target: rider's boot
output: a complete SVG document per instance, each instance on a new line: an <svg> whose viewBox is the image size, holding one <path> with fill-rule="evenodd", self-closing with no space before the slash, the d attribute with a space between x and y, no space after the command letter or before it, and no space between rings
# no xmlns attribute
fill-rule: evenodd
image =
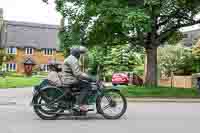
<svg viewBox="0 0 200 133"><path fill-rule="evenodd" d="M73 111L74 110L81 112L88 112L88 109L87 105L76 105L73 107Z"/></svg>

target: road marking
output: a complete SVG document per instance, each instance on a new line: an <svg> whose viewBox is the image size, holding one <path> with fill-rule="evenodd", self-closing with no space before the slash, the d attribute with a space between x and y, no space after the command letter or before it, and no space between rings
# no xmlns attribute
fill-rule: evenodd
<svg viewBox="0 0 200 133"><path fill-rule="evenodd" d="M16 102L0 102L0 106L2 106L5 105L3 106L8 105L16 105Z"/></svg>

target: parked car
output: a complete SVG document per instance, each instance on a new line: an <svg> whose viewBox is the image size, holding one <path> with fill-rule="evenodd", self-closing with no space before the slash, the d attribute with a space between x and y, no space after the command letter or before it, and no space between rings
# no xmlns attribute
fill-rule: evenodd
<svg viewBox="0 0 200 133"><path fill-rule="evenodd" d="M143 79L139 76L133 73L132 74L128 73L130 74L126 73L114 73L112 76L112 84L115 85L126 85L130 84L135 85L139 85L139 86L143 85Z"/></svg>
<svg viewBox="0 0 200 133"><path fill-rule="evenodd" d="M122 73L114 73L112 76L112 84L115 85L128 85L129 83L129 79L128 74Z"/></svg>

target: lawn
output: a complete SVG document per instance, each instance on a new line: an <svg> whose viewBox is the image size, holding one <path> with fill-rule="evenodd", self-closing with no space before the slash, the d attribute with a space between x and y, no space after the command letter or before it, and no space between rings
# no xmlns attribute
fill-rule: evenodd
<svg viewBox="0 0 200 133"><path fill-rule="evenodd" d="M119 86L119 88L121 88L123 94L128 97L151 97L174 98L200 98L199 94L197 89L193 88L187 89L183 88L179 88L161 87L153 87L139 86L135 86L129 85L131 86ZM40 76L36 77L37 76L31 77L15 77L7 76L5 79L1 77L0 78L0 88L15 88L26 87L30 87L39 84L43 77Z"/></svg>
<svg viewBox="0 0 200 133"><path fill-rule="evenodd" d="M137 86L122 86L122 90L123 94L127 96L128 97L153 97L172 98L195 98L200 97L197 89L195 88L178 88L162 87L151 87L141 86L143 87Z"/></svg>
<svg viewBox="0 0 200 133"><path fill-rule="evenodd" d="M40 83L41 79L41 77L8 77L4 78L0 77L0 88L15 88L24 87L28 87L36 85Z"/></svg>

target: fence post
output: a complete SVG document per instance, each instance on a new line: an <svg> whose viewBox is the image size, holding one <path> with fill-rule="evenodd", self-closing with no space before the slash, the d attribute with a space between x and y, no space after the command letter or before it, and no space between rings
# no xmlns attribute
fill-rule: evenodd
<svg viewBox="0 0 200 133"><path fill-rule="evenodd" d="M186 77L184 75L184 88L186 88Z"/></svg>
<svg viewBox="0 0 200 133"><path fill-rule="evenodd" d="M174 76L172 71L171 74L171 88L174 87Z"/></svg>

